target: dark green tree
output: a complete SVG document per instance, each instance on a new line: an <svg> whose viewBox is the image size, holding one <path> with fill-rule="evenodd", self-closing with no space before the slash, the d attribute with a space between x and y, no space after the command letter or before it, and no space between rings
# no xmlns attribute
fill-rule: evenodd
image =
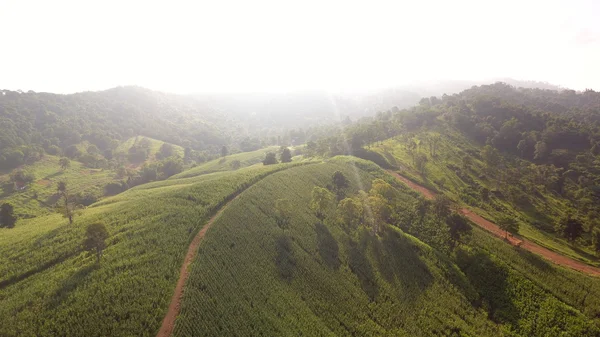
<svg viewBox="0 0 600 337"><path fill-rule="evenodd" d="M94 223L89 225L86 229L86 236L83 245L84 249L88 251L96 253L97 263L99 263L102 256L103 251L106 247L106 240L109 236L105 226L101 223Z"/></svg>
<svg viewBox="0 0 600 337"><path fill-rule="evenodd" d="M158 159L162 159L177 155L176 154L174 148L172 144L167 143L163 143L160 148L158 153L157 156Z"/></svg>
<svg viewBox="0 0 600 337"><path fill-rule="evenodd" d="M596 254L600 254L600 230L599 228L595 228L592 232L592 244L593 248L596 253Z"/></svg>
<svg viewBox="0 0 600 337"><path fill-rule="evenodd" d="M419 172L421 175L425 176L426 174L426 165L428 161L427 156L423 153L416 153L414 159L415 163L415 167Z"/></svg>
<svg viewBox="0 0 600 337"><path fill-rule="evenodd" d="M64 170L68 168L68 166L69 168L71 163L69 159L65 157L63 157L59 160L59 164L62 170Z"/></svg>
<svg viewBox="0 0 600 337"><path fill-rule="evenodd" d="M280 153L280 161L283 163L287 163L292 161L292 155L290 150L286 147L282 147Z"/></svg>
<svg viewBox="0 0 600 337"><path fill-rule="evenodd" d="M451 203L450 199L446 196L442 194L437 194L439 195L436 195L432 203L434 213L435 213L438 218L444 219L449 216L451 211L450 206L451 208Z"/></svg>
<svg viewBox="0 0 600 337"><path fill-rule="evenodd" d="M453 212L446 219L446 223L449 229L451 239L453 240L453 244L455 245L472 232L472 228L469 223L467 219L463 216L457 213Z"/></svg>
<svg viewBox="0 0 600 337"><path fill-rule="evenodd" d="M75 211L75 207L70 197L66 181L60 181L57 185L57 191L61 200L61 204L59 208L60 213L66 218L68 219L70 224L72 225Z"/></svg>
<svg viewBox="0 0 600 337"><path fill-rule="evenodd" d="M3 203L0 207L0 227L11 228L15 226L17 219L15 215L14 214L14 206L8 203Z"/></svg>
<svg viewBox="0 0 600 337"><path fill-rule="evenodd" d="M221 157L224 157L228 155L229 154L229 150L228 150L227 146L223 145L221 149Z"/></svg>
<svg viewBox="0 0 600 337"><path fill-rule="evenodd" d="M579 237L580 237L583 232L583 224L579 218L570 213L568 213L559 219L555 225L555 229L558 234L570 241L573 241Z"/></svg>
<svg viewBox="0 0 600 337"><path fill-rule="evenodd" d="M278 163L276 156L276 154L272 152L267 152L263 161L264 166L265 165L269 165L276 164Z"/></svg>
<svg viewBox="0 0 600 337"><path fill-rule="evenodd" d="M336 170L332 176L333 189L338 197L338 201L342 199L343 199L345 192L346 188L350 187L349 186L349 181L345 175L341 172Z"/></svg>
<svg viewBox="0 0 600 337"><path fill-rule="evenodd" d="M504 215L498 219L497 223L500 228L504 231L505 231L505 238L508 239L508 233L515 234L518 232L519 228L518 222L512 217Z"/></svg>

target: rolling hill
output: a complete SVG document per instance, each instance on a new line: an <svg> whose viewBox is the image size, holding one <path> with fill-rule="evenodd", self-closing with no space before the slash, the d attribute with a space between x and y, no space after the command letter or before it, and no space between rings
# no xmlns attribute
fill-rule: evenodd
<svg viewBox="0 0 600 337"><path fill-rule="evenodd" d="M91 135L69 142L78 153L69 167L61 168L58 156L45 154L21 168L34 175L26 189L2 194L2 200L17 204L18 226L0 230L0 336L260 336L599 336L600 328L600 279L597 274L600 231L596 224L599 132L597 117L598 94L516 88L503 84L472 88L456 95L421 100L418 106L407 110L391 109L357 122L351 121L292 149L296 155L291 163L263 165L266 153L280 151L276 145L201 162L196 161L203 152L183 145L187 130L171 125L166 130L182 137L172 144L135 133L115 135L106 154ZM77 210L72 225L51 207L57 182L67 180L73 194L93 192L111 186L115 191ZM101 222L109 232L101 259L85 248L86 228ZM572 268L551 258L533 245L588 268ZM6 167L3 184L12 189ZM506 226L506 240L495 224ZM149 128L167 121L147 121ZM173 118L183 111L172 107Z"/></svg>

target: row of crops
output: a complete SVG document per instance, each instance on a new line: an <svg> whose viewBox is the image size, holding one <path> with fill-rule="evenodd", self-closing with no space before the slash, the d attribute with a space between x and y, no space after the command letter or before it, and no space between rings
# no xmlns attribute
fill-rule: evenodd
<svg viewBox="0 0 600 337"><path fill-rule="evenodd" d="M471 241L446 256L391 225L376 237L366 228L350 229L328 219L321 222L309 208L311 191L316 186L327 186L334 171L341 171L352 181L348 193L369 189L372 179L382 176L382 171L364 161L345 158L336 158L326 163L296 168L273 174L250 188L225 210L205 237L197 258L191 266L191 274L186 287L180 316L175 327L175 336L211 336L236 335L245 336L382 335L399 336L460 335L497 336L502 334L520 336L593 336L599 332L592 310L595 301L582 298L581 286L590 291L600 284L597 280L549 265L538 266L531 279L524 268L531 257L503 251L508 245L476 229ZM280 198L287 198L294 206L294 214L285 230L278 226L273 205ZM415 201L415 195L400 187L405 202ZM558 279L546 283L552 276Z"/></svg>
<svg viewBox="0 0 600 337"><path fill-rule="evenodd" d="M234 195L267 175L295 165L288 164L246 169L198 177L174 188L159 181L151 190L141 186L92 206L76 217L73 225L56 215L32 219L0 236L0 310L0 336L151 336L158 330L176 283L183 257L192 238L214 212ZM99 221L105 224L110 234L101 264L96 264L94 257L82 252L81 245L86 225Z"/></svg>

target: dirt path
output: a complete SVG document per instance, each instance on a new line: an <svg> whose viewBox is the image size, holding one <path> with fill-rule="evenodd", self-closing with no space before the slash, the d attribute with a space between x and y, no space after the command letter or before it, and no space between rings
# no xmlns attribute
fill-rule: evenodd
<svg viewBox="0 0 600 337"><path fill-rule="evenodd" d="M594 267L552 251L526 239L519 239L509 235L507 240L511 245L520 247L538 255L556 264L580 271L593 276L600 276L600 268ZM459 211L473 222L496 236L505 240L506 233L495 224L466 208L461 208ZM426 199L434 199L435 193L424 187L415 183L393 171L388 170L389 173L404 183L412 189L422 193Z"/></svg>
<svg viewBox="0 0 600 337"><path fill-rule="evenodd" d="M404 183L412 189L416 191L422 193L425 198L430 200L434 199L435 195L435 193L424 187L418 184L395 172L391 170L386 171L396 178Z"/></svg>
<svg viewBox="0 0 600 337"><path fill-rule="evenodd" d="M209 220L197 234L192 241L189 247L180 271L179 278L167 313L164 318L160 329L156 337L168 337L172 334L175 324L176 319L179 313L183 296L183 291L185 283L189 276L189 267L195 257L202 239L215 220L227 207L231 203L238 198L242 194L238 194L237 196L228 202L213 216Z"/></svg>

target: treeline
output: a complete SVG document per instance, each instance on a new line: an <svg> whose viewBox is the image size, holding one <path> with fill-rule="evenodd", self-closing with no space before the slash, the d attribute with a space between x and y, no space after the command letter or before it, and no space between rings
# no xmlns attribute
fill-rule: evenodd
<svg viewBox="0 0 600 337"><path fill-rule="evenodd" d="M38 159L44 152L55 155L62 154L72 158L98 154L110 161L111 154L120 142L132 136L143 135L198 150L205 150L211 153L217 153L221 145L227 142L226 134L208 122L211 117L214 121L214 113L185 100L184 96L170 95L135 87L120 87L100 92L86 92L69 95L29 92L25 93L5 90L0 92L0 168L12 168ZM83 153L75 146L85 140L94 147L89 153Z"/></svg>
<svg viewBox="0 0 600 337"><path fill-rule="evenodd" d="M301 129L301 124L287 129L264 122L258 126L227 110L221 111L209 101L203 101L191 96L168 94L137 87L120 87L98 92L85 92L68 95L0 90L0 169L10 169L39 160L46 153L53 155L63 155L83 162L93 167L102 167L116 155L115 150L120 143L131 137L141 135L185 147L187 155L198 163L218 157L221 147L227 146L231 153L256 150L271 145L290 146L304 143L312 134L321 132L319 126L325 119L314 119L309 124L311 128ZM91 146L81 150L80 144L85 141ZM246 116L253 112L246 109ZM285 111L281 111L282 117L287 115Z"/></svg>
<svg viewBox="0 0 600 337"><path fill-rule="evenodd" d="M600 93L589 90L582 92L516 88L502 83L476 87L451 96L423 98L416 107L402 110L395 108L379 113L373 118L367 118L343 127L341 131L306 144L306 152L318 155L352 154L372 160L384 167L390 163L379 154L369 151L369 146L380 141L401 135L408 150L418 145L412 143L410 135L422 130L454 128L483 147L482 151L465 154L465 158L457 158L463 163L459 170L468 170L472 159L482 160L486 166L484 174L497 182L497 193L522 209L529 207L530 196L553 194L559 196L568 202L556 224L556 232L571 241L585 230L591 234L586 236L587 244L597 241L600 250L600 233L594 233L594 228L600 228L600 171ZM490 191L474 189L473 193L464 193L471 201L485 200ZM423 145L435 153L435 140L427 139ZM418 167L419 158L413 157L413 165ZM537 211L548 213L549 209ZM565 227L574 228L571 232Z"/></svg>

